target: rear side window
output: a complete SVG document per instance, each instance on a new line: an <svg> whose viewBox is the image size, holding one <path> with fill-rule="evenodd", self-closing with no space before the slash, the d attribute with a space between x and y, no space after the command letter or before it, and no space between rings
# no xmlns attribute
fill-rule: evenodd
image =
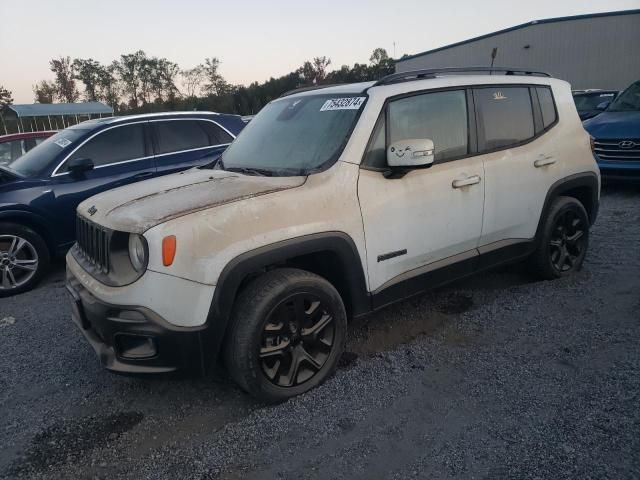
<svg viewBox="0 0 640 480"><path fill-rule="evenodd" d="M200 121L199 123L204 130L208 136L210 145L218 145L231 143L233 141L233 137L228 133L217 125L211 122L207 121Z"/></svg>
<svg viewBox="0 0 640 480"><path fill-rule="evenodd" d="M122 126L109 129L95 136L73 154L66 163L73 159L80 158L87 158L93 161L94 166L98 166L133 160L145 157L144 134L144 128L143 124L128 125ZM66 171L66 166L60 171Z"/></svg>
<svg viewBox="0 0 640 480"><path fill-rule="evenodd" d="M539 102L542 116L543 123L543 127L546 129L556 121L556 110L554 104L553 96L550 88L546 87L536 87Z"/></svg>
<svg viewBox="0 0 640 480"><path fill-rule="evenodd" d="M478 123L478 147L481 152L490 151L519 144L534 137L535 133L532 105L529 89L525 87L492 87L474 89L474 94Z"/></svg>
<svg viewBox="0 0 640 480"><path fill-rule="evenodd" d="M171 121L165 121L155 122L158 146L158 154L172 153L180 151L206 147L210 145L209 138L207 133L202 126L203 122L195 120L175 120Z"/></svg>
<svg viewBox="0 0 640 480"><path fill-rule="evenodd" d="M435 161L440 162L466 155L468 151L468 129L466 96L464 90L429 93L408 97L393 101L388 105L387 130L388 134L387 145L397 141L411 139L432 139L435 147Z"/></svg>

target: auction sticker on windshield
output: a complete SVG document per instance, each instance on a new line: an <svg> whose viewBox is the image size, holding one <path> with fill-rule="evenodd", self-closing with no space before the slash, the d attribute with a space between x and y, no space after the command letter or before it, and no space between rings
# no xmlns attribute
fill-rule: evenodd
<svg viewBox="0 0 640 480"><path fill-rule="evenodd" d="M358 110L363 104L367 97L341 97L327 100L321 107L320 111L345 110Z"/></svg>
<svg viewBox="0 0 640 480"><path fill-rule="evenodd" d="M62 148L64 148L72 143L71 141L65 138L59 138L61 139L57 139L54 143L61 147Z"/></svg>

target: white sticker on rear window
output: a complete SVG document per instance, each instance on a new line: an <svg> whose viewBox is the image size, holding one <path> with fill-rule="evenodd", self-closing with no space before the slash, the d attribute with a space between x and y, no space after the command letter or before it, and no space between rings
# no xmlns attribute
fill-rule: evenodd
<svg viewBox="0 0 640 480"><path fill-rule="evenodd" d="M363 104L367 97L341 97L327 100L323 105L319 111L345 110L358 110Z"/></svg>
<svg viewBox="0 0 640 480"><path fill-rule="evenodd" d="M61 147L62 148L64 148L72 143L71 141L65 138L59 138L61 139L57 139L54 143Z"/></svg>

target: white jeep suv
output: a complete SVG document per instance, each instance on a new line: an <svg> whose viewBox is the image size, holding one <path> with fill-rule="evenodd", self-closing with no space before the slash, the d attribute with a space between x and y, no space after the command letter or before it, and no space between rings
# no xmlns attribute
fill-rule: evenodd
<svg viewBox="0 0 640 480"><path fill-rule="evenodd" d="M344 347L348 320L436 286L500 264L526 259L539 276L550 280L579 270L586 254L589 230L597 215L600 186L599 172L573 101L569 84L542 74L504 69L474 69L461 71L423 71L390 75L379 81L295 91L271 102L252 120L213 168L200 168L112 190L89 199L78 207L78 242L67 255L67 287L73 298L73 317L107 369L119 372L205 371L222 358L233 379L247 392L268 401L279 401L316 387L334 371Z"/></svg>

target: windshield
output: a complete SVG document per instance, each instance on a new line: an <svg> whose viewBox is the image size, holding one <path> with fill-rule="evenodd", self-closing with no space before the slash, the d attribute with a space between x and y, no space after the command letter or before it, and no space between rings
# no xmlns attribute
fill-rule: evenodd
<svg viewBox="0 0 640 480"><path fill-rule="evenodd" d="M640 82L636 82L629 87L623 92L612 102L607 111L613 112L634 111L640 111Z"/></svg>
<svg viewBox="0 0 640 480"><path fill-rule="evenodd" d="M598 105L606 101L610 101L614 98L614 94L612 93L605 94L601 93L596 93L594 94L582 94L574 96L575 105L578 111L584 111L595 110Z"/></svg>
<svg viewBox="0 0 640 480"><path fill-rule="evenodd" d="M24 176L29 177L37 176L49 168L52 161L61 152L71 150L79 138L86 134L90 130L75 128L70 128L59 132L41 143L8 165L8 168L17 172Z"/></svg>
<svg viewBox="0 0 640 480"><path fill-rule="evenodd" d="M225 152L222 157L221 168L228 170L243 170L250 173L269 175L304 175L321 168L335 161L342 151L367 97L361 96L324 95L293 97L274 101L262 109Z"/></svg>

